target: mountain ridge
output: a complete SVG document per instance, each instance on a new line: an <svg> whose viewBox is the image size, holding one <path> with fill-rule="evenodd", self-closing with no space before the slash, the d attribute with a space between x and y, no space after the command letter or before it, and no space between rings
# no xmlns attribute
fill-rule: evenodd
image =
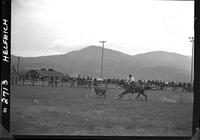
<svg viewBox="0 0 200 140"><path fill-rule="evenodd" d="M175 53L166 52L162 51L156 51L150 52L134 55L130 55L117 51L105 48L104 49L103 74L104 77L110 77L117 78L126 77L130 73L134 73L138 79L145 79L149 78L158 80L162 80L169 79L179 81L189 81L190 77L190 58L186 56ZM53 68L65 74L76 75L78 74L91 76L98 77L100 76L101 54L102 48L98 46L89 46L79 50L69 52L65 54L36 57L20 57L20 69L39 69L43 67L48 67ZM12 55L11 61L12 65L17 65L17 56ZM176 75L173 74L176 73Z"/></svg>
<svg viewBox="0 0 200 140"><path fill-rule="evenodd" d="M44 55L42 56L27 56L29 57L25 56L21 56L13 54L10 54L16 57L21 57L28 58L32 57L31 58L41 57L56 56L65 55L72 52L75 52L90 48L96 47L97 48L102 49L102 48L101 46L91 45L90 46L83 48L82 48L78 50L71 51L61 54ZM151 51L143 53L140 53L132 55L122 52L112 49L108 48L103 48L105 49L121 53L122 54L128 55L130 56L134 56L141 55L146 54L144 55L151 53L157 53L157 52L161 53L165 53L176 54L182 56L188 57L190 58L191 56L181 54L174 52L164 51L160 50L156 51Z"/></svg>

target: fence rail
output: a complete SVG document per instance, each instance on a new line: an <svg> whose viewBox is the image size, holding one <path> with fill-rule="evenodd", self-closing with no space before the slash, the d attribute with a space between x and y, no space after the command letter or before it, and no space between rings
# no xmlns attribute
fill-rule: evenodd
<svg viewBox="0 0 200 140"><path fill-rule="evenodd" d="M37 80L18 78L11 78L11 84L14 85L14 84L21 85L45 86L58 87L68 87L85 88L91 88L95 85L101 88L117 89L122 89L122 87L118 85L120 84L116 82L97 81L85 81L69 80L65 81L61 80L51 81L37 79ZM162 87L162 88L157 85L153 84L151 84L150 88L147 90L165 90L180 91L189 92L193 92L193 89L190 87L181 87L177 86L177 87L169 85Z"/></svg>

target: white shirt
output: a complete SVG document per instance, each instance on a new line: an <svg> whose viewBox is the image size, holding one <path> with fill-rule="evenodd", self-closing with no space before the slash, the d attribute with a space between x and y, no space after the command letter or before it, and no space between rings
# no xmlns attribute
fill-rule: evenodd
<svg viewBox="0 0 200 140"><path fill-rule="evenodd" d="M132 76L133 77L129 78L128 83L135 82L136 81L134 77Z"/></svg>

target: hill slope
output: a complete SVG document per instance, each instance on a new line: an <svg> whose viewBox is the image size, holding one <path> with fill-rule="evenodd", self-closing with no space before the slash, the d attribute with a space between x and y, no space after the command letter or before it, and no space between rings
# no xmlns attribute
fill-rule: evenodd
<svg viewBox="0 0 200 140"><path fill-rule="evenodd" d="M189 57L174 53L164 52L159 51L136 55L131 56L120 52L108 49L104 49L103 74L104 77L112 77L117 78L126 77L130 73L135 74L137 79L149 79L168 80L185 81L189 81L190 75L190 59ZM20 57L20 68L27 69L39 69L43 67L48 67L53 68L65 74L75 75L79 74L98 77L100 76L101 56L101 47L94 46L90 46L83 49L77 51L73 51L62 55L58 55L37 57ZM13 65L17 65L17 57L12 55L11 59Z"/></svg>

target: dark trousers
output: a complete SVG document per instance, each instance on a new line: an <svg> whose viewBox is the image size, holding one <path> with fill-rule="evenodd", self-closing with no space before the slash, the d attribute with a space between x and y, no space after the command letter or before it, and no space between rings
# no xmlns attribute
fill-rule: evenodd
<svg viewBox="0 0 200 140"><path fill-rule="evenodd" d="M132 81L131 83L127 85L126 91L132 91L134 89L135 85L134 81L133 83Z"/></svg>

